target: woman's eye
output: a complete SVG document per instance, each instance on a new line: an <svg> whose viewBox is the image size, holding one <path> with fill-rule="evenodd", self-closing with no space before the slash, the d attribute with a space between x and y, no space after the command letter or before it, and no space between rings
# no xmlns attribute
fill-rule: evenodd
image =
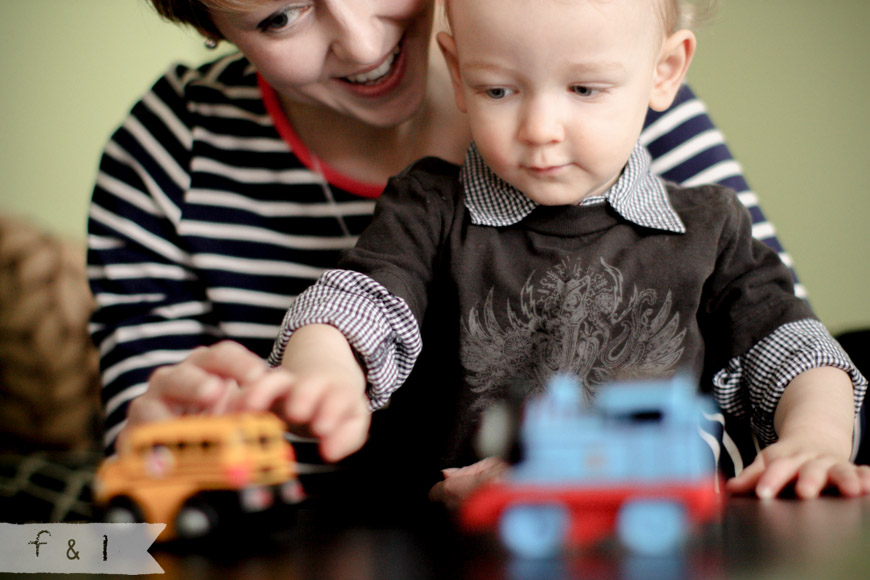
<svg viewBox="0 0 870 580"><path fill-rule="evenodd" d="M486 90L486 95L490 98L496 100L505 98L509 93L509 89L499 87L497 88L491 88Z"/></svg>
<svg viewBox="0 0 870 580"><path fill-rule="evenodd" d="M583 97L590 97L595 96L601 92L600 89L597 89L582 85L576 85L571 87L572 92L577 95Z"/></svg>
<svg viewBox="0 0 870 580"><path fill-rule="evenodd" d="M275 31L279 31L295 23L310 7L305 6L299 7L292 7L280 12L274 14L265 19L258 24L258 28L264 32Z"/></svg>

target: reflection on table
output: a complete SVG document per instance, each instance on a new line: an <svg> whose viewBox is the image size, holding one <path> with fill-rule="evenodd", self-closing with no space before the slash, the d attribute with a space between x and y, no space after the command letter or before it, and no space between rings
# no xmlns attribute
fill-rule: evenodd
<svg viewBox="0 0 870 580"><path fill-rule="evenodd" d="M510 580L576 578L672 579L693 578L823 578L828 579L865 577L870 569L870 498L850 499L828 497L813 501L785 499L762 502L752 498L729 498L719 520L695 531L682 549L665 557L639 557L628 553L614 541L606 541L592 547L567 551L555 559L527 560L512 558L492 535L468 536L460 532L449 515L434 506L409 506L395 513L354 509L347 506L314 503L264 525L225 531L221 536L193 544L178 544L152 548L152 552L166 573L165 579L218 578L327 580L500 579Z"/></svg>

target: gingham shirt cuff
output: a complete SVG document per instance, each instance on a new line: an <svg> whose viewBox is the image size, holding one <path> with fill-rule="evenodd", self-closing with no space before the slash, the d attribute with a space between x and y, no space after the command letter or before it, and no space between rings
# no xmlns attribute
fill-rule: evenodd
<svg viewBox="0 0 870 580"><path fill-rule="evenodd" d="M739 417L748 417L755 433L762 445L767 445L776 441L777 437L773 424L775 409L786 387L799 374L820 366L832 366L843 370L849 374L853 384L855 412L859 412L867 387L867 381L856 368L849 357L827 330L821 322L810 318L783 325L759 342L746 353L731 360L713 379L715 399L723 411Z"/></svg>
<svg viewBox="0 0 870 580"><path fill-rule="evenodd" d="M329 270L322 275L318 282L298 296L285 316L280 332L269 358L269 365L280 366L290 335L300 327L311 324L330 324L343 333L365 368L368 384L367 393L372 411L384 407L393 393L407 379L422 348L419 326L411 310L403 300L393 295L379 283L361 273L344 270Z"/></svg>

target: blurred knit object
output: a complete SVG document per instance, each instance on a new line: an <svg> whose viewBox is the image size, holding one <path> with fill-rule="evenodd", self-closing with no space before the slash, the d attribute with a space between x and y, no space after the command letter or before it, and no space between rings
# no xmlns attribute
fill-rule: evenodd
<svg viewBox="0 0 870 580"><path fill-rule="evenodd" d="M30 224L6 217L0 217L0 451L13 451L91 449L99 446L99 419L100 415L98 357L87 331L93 300L86 280L84 247L58 238Z"/></svg>

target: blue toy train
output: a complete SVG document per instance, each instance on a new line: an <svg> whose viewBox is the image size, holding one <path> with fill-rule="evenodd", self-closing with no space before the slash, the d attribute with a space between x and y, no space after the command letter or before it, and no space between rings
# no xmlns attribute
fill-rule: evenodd
<svg viewBox="0 0 870 580"><path fill-rule="evenodd" d="M505 478L482 487L464 503L460 520L468 530L482 530L498 526L503 543L516 555L538 557L553 554L566 544L590 544L615 532L626 547L636 553L661 554L680 545L692 523L711 520L721 510L718 477L711 450L699 434L699 420L703 412L713 412L712 402L697 393L694 383L686 376L678 375L672 379L614 383L602 387L592 403L584 403L581 387L574 378L560 374L553 378L546 393L527 402L519 428L520 460Z"/></svg>

